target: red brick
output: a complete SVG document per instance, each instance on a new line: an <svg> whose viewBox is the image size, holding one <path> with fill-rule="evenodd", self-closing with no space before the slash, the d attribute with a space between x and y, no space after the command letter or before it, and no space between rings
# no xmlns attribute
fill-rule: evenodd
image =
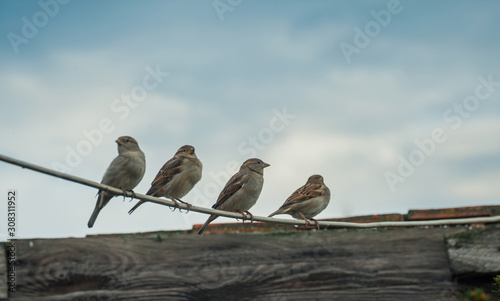
<svg viewBox="0 0 500 301"><path fill-rule="evenodd" d="M476 217L491 216L491 214L488 206L476 206L474 207L468 207L446 208L438 209L416 210L409 210L407 220L427 220L444 219L463 218Z"/></svg>

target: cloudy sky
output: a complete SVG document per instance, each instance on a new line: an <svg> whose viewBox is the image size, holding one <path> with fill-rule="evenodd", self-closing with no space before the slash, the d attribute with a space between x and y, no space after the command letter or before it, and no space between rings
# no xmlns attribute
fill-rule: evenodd
<svg viewBox="0 0 500 301"><path fill-rule="evenodd" d="M266 215L278 208L287 197L313 174L322 174L333 195L330 205L318 218L324 218L383 213L402 213L414 209L500 204L500 70L498 30L500 3L496 1L235 1L39 1L1 1L0 6L0 78L2 154L98 182L117 153L115 138L127 134L137 139L147 158L146 176L134 191L144 194L161 166L184 144L193 144L204 165L203 180L183 199L198 206L211 206L230 175L249 157L256 156L272 165L265 172L265 182L261 197L251 211L256 215ZM102 211L93 229L87 229L87 222L94 207L97 190L0 162L0 185L5 205L9 188L18 190L18 234L19 238L83 236L87 234L186 229L208 217L198 213L181 214L156 204L145 204L131 216L126 213L134 204L115 197ZM0 207L1 239L7 234L6 205Z"/></svg>

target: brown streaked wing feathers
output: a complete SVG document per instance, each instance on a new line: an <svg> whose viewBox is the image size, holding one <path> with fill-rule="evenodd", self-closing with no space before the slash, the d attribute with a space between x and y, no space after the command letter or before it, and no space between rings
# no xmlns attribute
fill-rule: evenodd
<svg viewBox="0 0 500 301"><path fill-rule="evenodd" d="M244 174L236 173L238 174L233 175L226 185L219 196L217 201L215 205L211 208L216 209L220 206L243 186L243 182Z"/></svg>
<svg viewBox="0 0 500 301"><path fill-rule="evenodd" d="M160 188L170 182L173 177L181 172L181 165L183 158L172 158L164 164L160 170L151 184L152 185L147 194L151 194L155 192Z"/></svg>
<svg viewBox="0 0 500 301"><path fill-rule="evenodd" d="M307 184L296 190L285 202L281 207L280 209L284 209L294 204L300 203L321 195L323 191L321 189L322 184L315 184L307 183Z"/></svg>

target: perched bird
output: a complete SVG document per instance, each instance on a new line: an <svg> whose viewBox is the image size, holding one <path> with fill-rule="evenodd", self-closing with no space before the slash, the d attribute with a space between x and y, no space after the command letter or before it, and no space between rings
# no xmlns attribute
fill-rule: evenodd
<svg viewBox="0 0 500 301"><path fill-rule="evenodd" d="M162 196L170 198L176 203L176 200L186 204L190 207L190 205L180 200L183 197L189 192L202 177L202 164L195 154L195 148L190 145L185 145L179 148L174 157L167 161L160 170L153 181L149 190L146 194L157 197L161 197ZM141 200L128 212L130 214L142 204L147 201Z"/></svg>
<svg viewBox="0 0 500 301"><path fill-rule="evenodd" d="M257 158L253 158L245 161L242 165L237 173L231 177L223 189L218 198L216 203L211 208L226 211L238 212L242 214L244 221L246 217L245 213L249 214L253 222L253 215L248 211L256 202L261 192L263 185L263 169L270 165ZM200 229L198 233L200 236L208 225L219 216L212 214Z"/></svg>
<svg viewBox="0 0 500 301"><path fill-rule="evenodd" d="M312 219L319 230L319 224L313 217L317 215L325 209L329 203L330 197L330 190L324 183L324 178L320 175L311 175L305 185L296 190L284 203L278 210L269 215L269 217L279 214L288 214L297 219L301 219L305 220L307 225L310 225L308 219Z"/></svg>
<svg viewBox="0 0 500 301"><path fill-rule="evenodd" d="M118 151L119 155L113 160L104 175L101 184L104 184L121 189L125 192L131 190L137 186L144 176L146 164L145 161L145 156L139 147L137 142L134 138L127 136L122 136L115 141L118 145ZM97 203L88 223L88 227L92 228L99 213L102 209L116 194L111 193L99 190Z"/></svg>

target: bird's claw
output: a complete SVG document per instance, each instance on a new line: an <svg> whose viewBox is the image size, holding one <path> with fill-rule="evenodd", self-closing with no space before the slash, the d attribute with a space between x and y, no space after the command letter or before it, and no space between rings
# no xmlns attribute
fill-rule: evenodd
<svg viewBox="0 0 500 301"><path fill-rule="evenodd" d="M128 196L128 192L129 192L133 195L131 196L129 201L132 201L132 199L136 198L136 195L134 191L132 190L128 191L122 188L119 188L122 190L123 194L123 200L124 202L127 196Z"/></svg>
<svg viewBox="0 0 500 301"><path fill-rule="evenodd" d="M185 202L179 199L177 199L175 200L186 205L187 206L187 210L186 213L187 213L191 210L192 206L192 204ZM181 209L182 208L179 208L179 212L182 212Z"/></svg>
<svg viewBox="0 0 500 301"><path fill-rule="evenodd" d="M252 224L253 222L253 214L252 214L248 211L243 211L245 212L240 211L236 211L242 215L242 221L244 224L245 220L248 220L247 213L250 217L250 220Z"/></svg>
<svg viewBox="0 0 500 301"><path fill-rule="evenodd" d="M248 211L245 211L246 214L250 215L250 220L252 224L254 222L254 218L253 214Z"/></svg>
<svg viewBox="0 0 500 301"><path fill-rule="evenodd" d="M240 211L237 212L240 213L242 216L242 223L244 223L246 218L246 216L244 212Z"/></svg>
<svg viewBox="0 0 500 301"><path fill-rule="evenodd" d="M173 201L174 202L174 206L173 210L171 207L173 213L176 209L180 209L178 210L181 211L180 208L179 204L176 199L172 198L170 198L172 202Z"/></svg>
<svg viewBox="0 0 500 301"><path fill-rule="evenodd" d="M313 218L309 219L311 220L307 219L302 213L298 212L301 217L305 222L305 227L304 227L305 229L310 226L311 226L311 225L310 221L313 221L315 223L315 227L319 230L320 230L319 222L315 219Z"/></svg>
<svg viewBox="0 0 500 301"><path fill-rule="evenodd" d="M130 190L130 191L132 195L129 201L129 202L136 198L136 195L134 191L132 190Z"/></svg>
<svg viewBox="0 0 500 301"><path fill-rule="evenodd" d="M317 229L318 230L320 230L320 226L318 221L316 219L312 218L310 219L314 222Z"/></svg>
<svg viewBox="0 0 500 301"><path fill-rule="evenodd" d="M120 189L122 190L123 194L123 200L124 202L127 195L127 191L125 189L121 188Z"/></svg>

